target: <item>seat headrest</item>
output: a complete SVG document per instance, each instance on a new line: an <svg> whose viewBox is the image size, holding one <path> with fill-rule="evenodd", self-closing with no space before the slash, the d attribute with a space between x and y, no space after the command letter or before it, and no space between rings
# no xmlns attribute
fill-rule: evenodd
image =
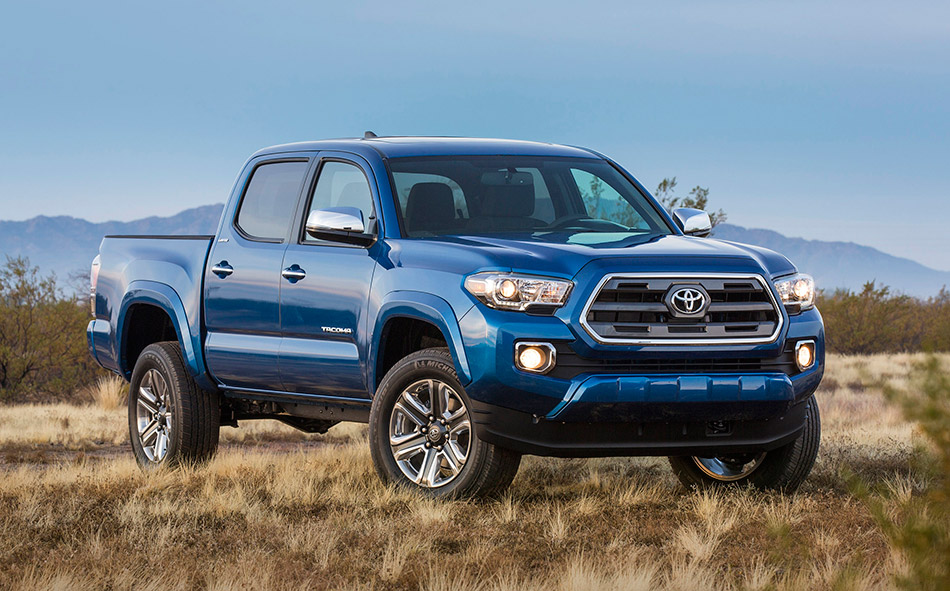
<svg viewBox="0 0 950 591"><path fill-rule="evenodd" d="M535 205L535 195L533 185L492 185L486 187L482 203L482 215L492 217L529 217L534 213Z"/></svg>
<svg viewBox="0 0 950 591"><path fill-rule="evenodd" d="M447 184L435 182L421 182L413 185L408 196L405 214L406 227L409 231L443 229L450 227L454 224L456 217L453 192Z"/></svg>

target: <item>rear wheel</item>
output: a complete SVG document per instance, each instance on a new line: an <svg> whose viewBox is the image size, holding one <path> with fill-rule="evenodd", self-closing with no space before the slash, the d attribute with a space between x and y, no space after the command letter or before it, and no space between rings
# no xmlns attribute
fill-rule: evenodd
<svg viewBox="0 0 950 591"><path fill-rule="evenodd" d="M491 496L504 490L512 482L520 463L520 454L480 441L473 428L470 401L458 380L450 353L445 349L427 349L409 355L394 366L382 381L373 402L370 419L370 438L372 458L378 474L386 482L392 482L434 497L462 498Z"/></svg>
<svg viewBox="0 0 950 591"><path fill-rule="evenodd" d="M817 456L820 439L820 416L816 400L813 395L807 402L805 427L798 438L782 447L766 452L727 455L711 457L669 457L672 470L686 487L711 487L747 483L761 489L795 492L810 473Z"/></svg>
<svg viewBox="0 0 950 591"><path fill-rule="evenodd" d="M163 342L150 345L143 350L136 362L131 381L128 410L130 435L133 451L137 461L143 468L156 468L163 465L203 460L211 457L217 449L219 431L220 409L217 393L201 390L186 369L178 342Z"/></svg>

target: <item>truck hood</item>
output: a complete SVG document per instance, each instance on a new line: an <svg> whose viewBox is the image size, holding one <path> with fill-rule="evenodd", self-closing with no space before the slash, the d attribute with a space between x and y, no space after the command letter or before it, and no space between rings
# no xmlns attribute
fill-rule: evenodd
<svg viewBox="0 0 950 591"><path fill-rule="evenodd" d="M506 270L572 278L586 266L596 261L598 266L632 268L650 271L668 270L713 271L738 271L762 273L772 278L795 272L795 267L787 258L771 250L753 246L707 238L672 235L658 236L620 236L614 243L584 244L585 238L603 240L603 236L575 235L568 243L546 240L544 235L519 234L515 236L448 236L433 238L395 240L390 242L390 259L394 266L418 267L466 273L487 270Z"/></svg>

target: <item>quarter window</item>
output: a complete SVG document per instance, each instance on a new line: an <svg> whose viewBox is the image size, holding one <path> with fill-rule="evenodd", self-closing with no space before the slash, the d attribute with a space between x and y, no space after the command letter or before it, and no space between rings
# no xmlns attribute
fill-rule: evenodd
<svg viewBox="0 0 950 591"><path fill-rule="evenodd" d="M252 238L267 240L283 240L291 223L299 194L308 166L306 161L299 162L281 162L262 165L256 168L249 182L237 216L236 225L245 234Z"/></svg>

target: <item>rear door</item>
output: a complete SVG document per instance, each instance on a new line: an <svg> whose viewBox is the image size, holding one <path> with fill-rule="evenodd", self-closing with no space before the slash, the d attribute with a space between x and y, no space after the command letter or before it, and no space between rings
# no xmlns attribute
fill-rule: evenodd
<svg viewBox="0 0 950 591"><path fill-rule="evenodd" d="M281 333L279 303L282 261L291 233L294 218L313 154L305 154L298 157L263 158L251 163L239 188L240 198L226 215L212 248L204 280L205 289L206 359L212 375L226 387L262 390L282 390L278 367Z"/></svg>
<svg viewBox="0 0 950 591"><path fill-rule="evenodd" d="M280 300L281 324L284 338L280 355L280 372L284 390L294 393L362 398L369 397L364 373L369 333L365 317L375 265L374 254L380 243L365 247L314 239L304 232L304 223L311 211L335 207L355 207L361 211L367 232L376 232L376 181L368 164L357 156L342 153L320 152L320 161L296 224L294 237L284 252L282 269L288 276L281 279Z"/></svg>

